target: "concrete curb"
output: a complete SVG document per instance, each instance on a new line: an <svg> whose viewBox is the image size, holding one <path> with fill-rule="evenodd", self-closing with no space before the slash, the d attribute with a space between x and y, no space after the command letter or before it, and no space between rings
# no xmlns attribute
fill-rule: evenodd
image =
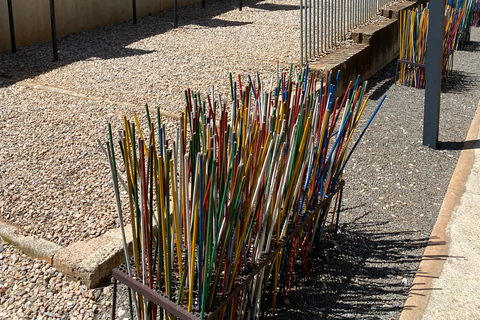
<svg viewBox="0 0 480 320"><path fill-rule="evenodd" d="M53 243L43 239L35 238L31 236L24 236L20 234L15 226L0 222L0 237L5 241L11 244L22 251L28 256L46 261L67 277L70 281L78 281L90 288L96 287L111 274L112 270L124 261L123 252L123 242L120 229L114 229L96 238L85 241L80 241L65 247ZM125 227L126 237L130 253L132 246L132 234L130 224Z"/></svg>
<svg viewBox="0 0 480 320"><path fill-rule="evenodd" d="M80 282L90 288L96 287L106 278L111 274L112 270L124 261L123 246L123 242L120 228L111 230L104 234L96 238L85 241L80 241L62 248L55 253L52 265L59 271L63 273L68 279ZM132 250L132 234L131 225L126 225L125 230L127 243L130 253Z"/></svg>
<svg viewBox="0 0 480 320"><path fill-rule="evenodd" d="M430 237L430 240L426 248L421 262L399 320L406 320L421 319L430 297L433 281L441 275L444 263L448 257L450 245L450 239L447 232L447 228L452 217L454 210L458 206L465 191L465 185L473 167L474 159L474 149L463 149L461 153L447 191L435 225ZM471 141L477 139L480 127L480 101L475 114L465 141Z"/></svg>
<svg viewBox="0 0 480 320"><path fill-rule="evenodd" d="M59 251L62 247L46 240L29 236L24 236L19 233L17 228L13 226L6 223L0 221L0 237L5 241L20 249L28 256L46 261L51 265L53 261L53 257L57 251Z"/></svg>

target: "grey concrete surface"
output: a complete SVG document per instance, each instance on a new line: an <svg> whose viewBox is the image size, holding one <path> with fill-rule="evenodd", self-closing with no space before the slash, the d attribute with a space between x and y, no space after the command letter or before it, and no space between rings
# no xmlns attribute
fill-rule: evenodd
<svg viewBox="0 0 480 320"><path fill-rule="evenodd" d="M478 182L480 178L480 102L464 143L462 151L448 187L437 221L433 229L401 316L399 320L463 319L480 319L480 303L477 296L480 291L480 280L477 275L477 270L480 265L480 242L478 235L480 228L478 221L480 213L480 190Z"/></svg>
<svg viewBox="0 0 480 320"><path fill-rule="evenodd" d="M450 247L444 263L442 272L438 278L433 280L430 297L423 315L422 320L450 319L480 319L480 279L478 272L480 265L480 186L480 133L477 129L477 135L469 147L474 150L474 162L465 186L465 190L460 200L460 204L454 209L452 217L446 228L446 233L450 240Z"/></svg>

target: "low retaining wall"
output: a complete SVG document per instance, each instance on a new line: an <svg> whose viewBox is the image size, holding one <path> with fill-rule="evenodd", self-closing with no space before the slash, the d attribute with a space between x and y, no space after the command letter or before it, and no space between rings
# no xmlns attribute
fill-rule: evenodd
<svg viewBox="0 0 480 320"><path fill-rule="evenodd" d="M407 1L387 8L382 10L382 15L390 19L356 29L352 33L352 40L357 44L350 46L341 48L315 62L310 65L310 70L319 77L324 77L328 70L335 75L339 70L342 75L340 78L342 82L337 85L337 92L344 92L350 81L354 81L359 74L362 82L371 77L399 55L399 30L400 26L398 18L401 12L412 8L417 5L417 1Z"/></svg>
<svg viewBox="0 0 480 320"><path fill-rule="evenodd" d="M58 38L71 34L93 29L115 23L132 19L133 15L132 0L63 0L55 2L57 33ZM16 46L21 47L34 43L51 41L51 28L49 0L12 0ZM0 1L0 52L11 50L11 43L7 1ZM173 7L173 0L137 0L137 16L139 17L169 9ZM178 5L183 6L199 2L199 0L178 0Z"/></svg>

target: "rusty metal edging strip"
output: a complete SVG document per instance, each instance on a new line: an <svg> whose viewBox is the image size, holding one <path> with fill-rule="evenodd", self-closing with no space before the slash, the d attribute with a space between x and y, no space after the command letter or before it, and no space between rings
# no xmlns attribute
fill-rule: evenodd
<svg viewBox="0 0 480 320"><path fill-rule="evenodd" d="M146 298L150 301L160 306L164 309L169 313L181 319L185 319L198 320L199 318L194 313L190 313L181 306L170 300L166 298L158 292L142 284L136 280L120 270L121 269L115 268L112 273L114 278L126 285L133 290Z"/></svg>

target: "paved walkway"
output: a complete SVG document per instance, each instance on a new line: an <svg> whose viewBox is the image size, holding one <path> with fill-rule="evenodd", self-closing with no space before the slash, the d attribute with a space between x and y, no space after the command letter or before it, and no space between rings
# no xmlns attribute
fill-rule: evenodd
<svg viewBox="0 0 480 320"><path fill-rule="evenodd" d="M480 279L478 272L480 265L480 154L480 102L476 114L471 126L466 141L443 203L439 216L415 279L403 312L400 319L421 319L426 320L449 319L480 319Z"/></svg>

